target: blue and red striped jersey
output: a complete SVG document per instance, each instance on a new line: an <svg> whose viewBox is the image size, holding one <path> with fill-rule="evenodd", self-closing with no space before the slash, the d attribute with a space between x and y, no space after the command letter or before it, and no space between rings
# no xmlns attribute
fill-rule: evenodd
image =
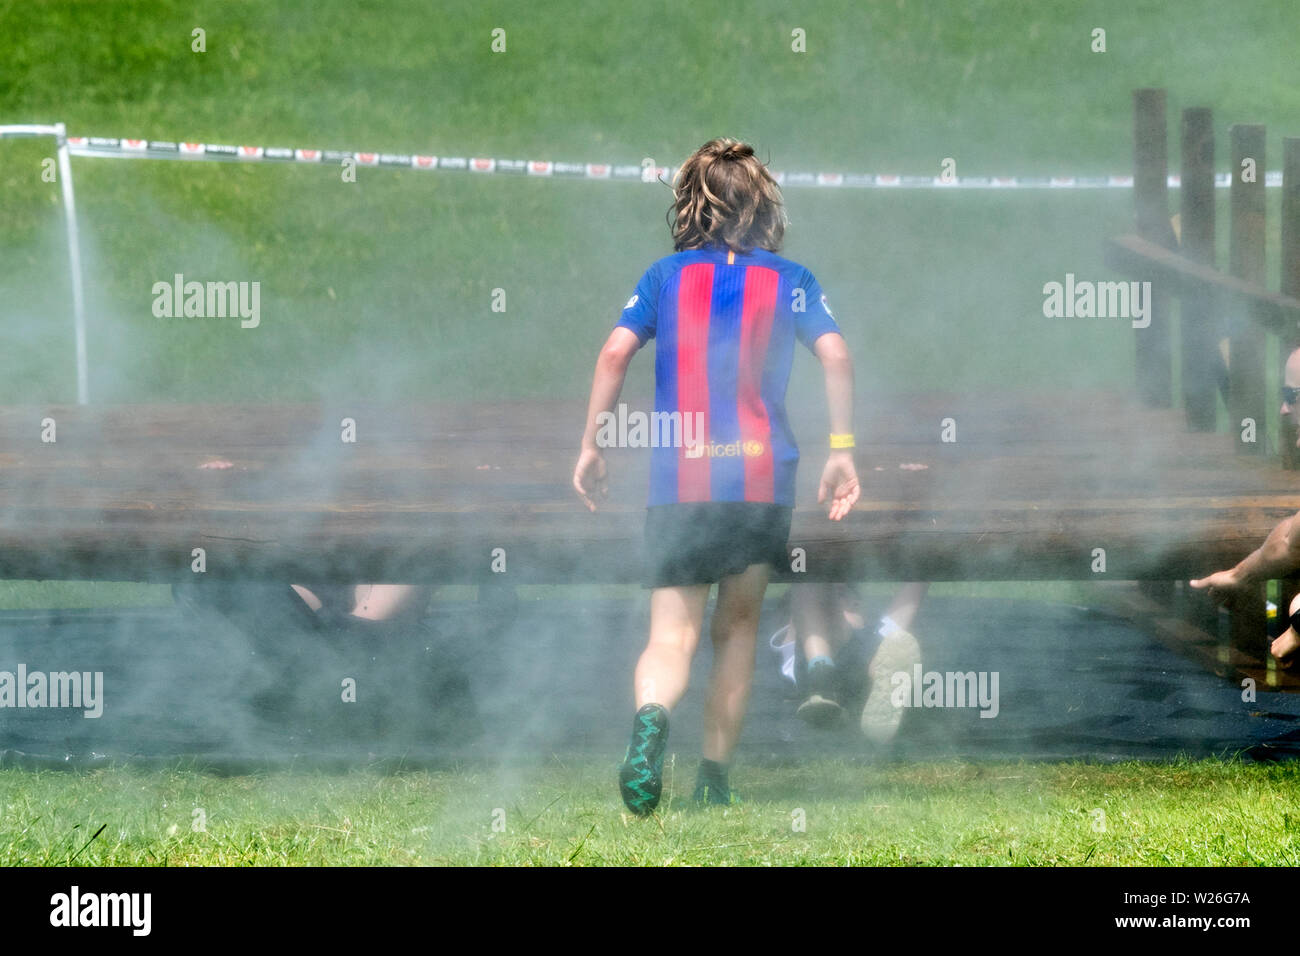
<svg viewBox="0 0 1300 956"><path fill-rule="evenodd" d="M793 507L798 450L783 407L797 339L809 349L822 334L840 332L818 283L806 267L762 249L741 255L718 246L676 253L653 264L641 278L617 325L633 331L642 343L657 338L650 505L692 502L769 502Z"/></svg>

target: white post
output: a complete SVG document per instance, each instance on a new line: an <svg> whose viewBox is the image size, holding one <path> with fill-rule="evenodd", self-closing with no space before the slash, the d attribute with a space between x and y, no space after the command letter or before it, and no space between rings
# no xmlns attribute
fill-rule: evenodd
<svg viewBox="0 0 1300 956"><path fill-rule="evenodd" d="M73 296L78 404L88 404L88 383L83 283L72 179L65 124L22 124L0 125L0 138L13 137L52 136L56 139L59 176L61 183L67 233Z"/></svg>
<svg viewBox="0 0 1300 956"><path fill-rule="evenodd" d="M84 405L88 403L88 382L84 296L79 242L72 177L65 127L64 123L56 123L56 132L58 161L67 231L72 287L74 315L78 404Z"/></svg>

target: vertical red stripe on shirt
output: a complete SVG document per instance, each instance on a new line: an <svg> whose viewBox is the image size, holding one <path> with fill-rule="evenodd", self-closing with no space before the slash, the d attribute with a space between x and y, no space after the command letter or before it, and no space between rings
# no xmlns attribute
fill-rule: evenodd
<svg viewBox="0 0 1300 956"><path fill-rule="evenodd" d="M778 288L778 275L774 270L750 266L746 270L742 308L738 376L738 414L745 468L745 500L752 502L774 502L774 456L771 444L771 425L761 390Z"/></svg>
<svg viewBox="0 0 1300 956"><path fill-rule="evenodd" d="M709 414L708 347L714 266L708 263L689 265L682 269L679 282L677 309L677 348L678 408L682 414L683 432L701 443L710 443ZM710 457L706 454L688 458L684 445L678 452L678 502L705 502L711 499ZM686 422L703 421L703 429L687 428Z"/></svg>

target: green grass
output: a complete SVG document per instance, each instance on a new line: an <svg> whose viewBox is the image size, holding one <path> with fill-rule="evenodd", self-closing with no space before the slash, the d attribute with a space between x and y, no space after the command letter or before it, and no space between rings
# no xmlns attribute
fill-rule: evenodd
<svg viewBox="0 0 1300 956"><path fill-rule="evenodd" d="M702 141L723 133L753 140L777 168L928 173L953 156L959 175L1127 172L1131 165L1131 89L1167 86L1172 146L1182 106L1212 105L1223 165L1229 123L1269 124L1268 168L1280 167L1280 137L1300 133L1288 1L1042 0L836 0L793 8L780 2L639 4L334 0L0 0L0 123L65 121L73 133L512 157L676 164ZM329 168L73 160L88 285L92 399L101 402L277 401L358 396L379 400L583 397L595 351L644 267L668 250L663 187L362 170L353 185ZM811 762L797 769L739 769L747 804L720 814L684 810L680 774L658 823L623 819L607 766L581 762L503 775L485 772L217 777L195 772L0 773L0 864L631 863L1296 864L1293 768L1225 763L873 767ZM1130 387L1133 334L1123 322L1044 320L1040 288L1067 273L1102 278L1101 241L1132 226L1128 193L839 193L790 189L787 253L817 273L855 351L862 393L1015 387ZM49 142L0 142L0 403L46 404L75 397L67 268L57 186L39 177ZM151 285L174 275L262 282L262 326L153 317ZM0 607L167 604L165 587L13 582L0 587ZM937 585L932 594L1011 596L1085 603L1097 595L1083 585ZM796 366L791 395L821 397L808 359ZM634 363L628 400L645 401L652 362ZM489 30L507 29L508 53L489 53ZM807 30L808 54L790 53L792 28ZM1090 31L1106 28L1108 53L1089 52ZM193 28L207 30L207 53L190 52ZM1277 191L1269 206L1276 283ZM507 312L490 311L492 289L507 290ZM190 830L194 808L205 808L207 833ZM505 810L505 832L492 831L493 809ZM801 807L807 832L790 828Z"/></svg>
<svg viewBox="0 0 1300 956"><path fill-rule="evenodd" d="M55 608L96 608L169 606L173 604L170 586L117 582L85 581L0 581L0 610L21 610Z"/></svg>
<svg viewBox="0 0 1300 956"><path fill-rule="evenodd" d="M524 157L677 163L700 142L724 131L754 140L779 168L926 172L953 156L960 174L1127 171L1131 163L1131 88L1167 85L1172 129L1181 105L1210 103L1222 132L1231 121L1270 122L1273 162L1300 100L1291 77L1285 1L1238 4L1128 2L825 2L793 12L783 3L611 5L575 0L550 5L392 2L48 2L0 4L0 121L66 120L73 132ZM278 400L359 394L382 399L581 396L595 350L643 268L667 249L664 188L364 170L354 185L329 169L85 160L75 162L91 296L92 391L98 401ZM1116 387L1131 383L1131 333L1119 322L1051 322L1041 317L1041 285L1065 274L1102 275L1100 241L1130 227L1132 202L1126 193L992 195L791 191L788 253L817 272L856 351L864 390L1081 385ZM0 401L53 401L72 395L64 255L57 226L57 187L38 178L49 143L0 143ZM263 325L254 331L216 320L161 320L151 315L151 283L174 275L261 281ZM794 392L818 390L806 361L793 382ZM631 392L646 393L650 362L635 365ZM1108 29L1107 53L1089 52L1090 30ZM489 31L507 29L507 53L490 53ZM790 52L790 29L807 30L808 53ZM208 30L208 52L190 52L193 28ZM507 313L489 310L494 288L507 290Z"/></svg>
<svg viewBox="0 0 1300 956"><path fill-rule="evenodd" d="M612 764L555 758L545 766L508 771L464 770L383 774L361 771L340 775L285 772L225 778L187 769L160 772L114 769L79 773L0 771L0 865L616 865L773 865L1296 866L1300 859L1294 798L1300 767L1212 761L1122 764L938 763L900 767L811 760L795 768L739 767L732 777L746 799L741 806L700 811L688 805L693 766L678 758L659 814L649 821L626 816L614 790Z"/></svg>

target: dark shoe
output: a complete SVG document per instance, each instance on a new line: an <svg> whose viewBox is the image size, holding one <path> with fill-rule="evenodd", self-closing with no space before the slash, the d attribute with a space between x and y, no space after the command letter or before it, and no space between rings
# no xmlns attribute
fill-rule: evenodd
<svg viewBox="0 0 1300 956"><path fill-rule="evenodd" d="M693 799L696 805L701 806L720 805L724 806L739 805L741 801L727 783L699 781L693 794Z"/></svg>
<svg viewBox="0 0 1300 956"><path fill-rule="evenodd" d="M619 770L619 789L624 803L631 812L640 816L650 815L658 805L662 789L662 767L668 732L668 713L660 704L647 704L636 713L631 741Z"/></svg>
<svg viewBox="0 0 1300 956"><path fill-rule="evenodd" d="M697 776L697 782L693 797L696 806L721 805L734 805L740 802L729 786L728 771L725 765L705 759L701 763Z"/></svg>
<svg viewBox="0 0 1300 956"><path fill-rule="evenodd" d="M836 700L833 688L834 682L835 668L833 664L819 662L808 668L803 688L805 692L803 701L796 710L796 716L815 727L824 728L832 725L841 717L843 709Z"/></svg>
<svg viewBox="0 0 1300 956"><path fill-rule="evenodd" d="M835 724L840 718L843 712L841 705L833 699L814 693L804 700L796 710L796 716L813 726L819 728L827 728Z"/></svg>

